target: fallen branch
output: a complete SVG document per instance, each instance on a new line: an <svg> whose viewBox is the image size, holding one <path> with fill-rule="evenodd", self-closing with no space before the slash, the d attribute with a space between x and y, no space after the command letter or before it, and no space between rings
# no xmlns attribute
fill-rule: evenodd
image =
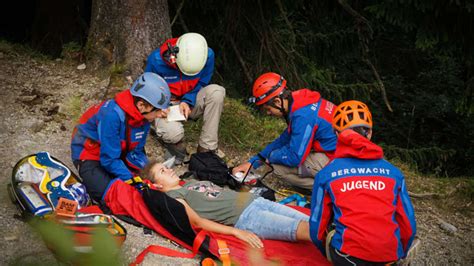
<svg viewBox="0 0 474 266"><path fill-rule="evenodd" d="M460 187L458 183L458 185L450 191L446 193L441 194L437 193L420 193L408 192L409 196L413 198L434 198L432 197L441 198L446 198L452 196L459 188Z"/></svg>
<svg viewBox="0 0 474 266"><path fill-rule="evenodd" d="M409 191L408 193L410 197L415 198L426 198L439 197L442 195L435 193L414 193Z"/></svg>
<svg viewBox="0 0 474 266"><path fill-rule="evenodd" d="M230 133L239 144L244 145L242 141L240 141L240 139L232 132Z"/></svg>

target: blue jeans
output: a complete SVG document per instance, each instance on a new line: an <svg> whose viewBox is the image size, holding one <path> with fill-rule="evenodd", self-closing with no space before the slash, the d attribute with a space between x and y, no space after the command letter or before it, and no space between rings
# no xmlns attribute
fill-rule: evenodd
<svg viewBox="0 0 474 266"><path fill-rule="evenodd" d="M298 225L302 221L309 222L309 216L287 206L267 200L261 197L259 197L252 202L248 207L244 209L237 222L234 226L239 229L251 231L263 239L270 239L296 242L296 233Z"/></svg>

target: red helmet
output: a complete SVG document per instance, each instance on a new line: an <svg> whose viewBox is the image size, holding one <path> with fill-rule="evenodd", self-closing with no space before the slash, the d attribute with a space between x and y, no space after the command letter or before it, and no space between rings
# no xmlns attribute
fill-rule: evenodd
<svg viewBox="0 0 474 266"><path fill-rule="evenodd" d="M257 106L263 104L267 102L273 98L281 94L286 87L287 82L281 75L271 72L263 74L255 80L253 87L253 96L252 100Z"/></svg>

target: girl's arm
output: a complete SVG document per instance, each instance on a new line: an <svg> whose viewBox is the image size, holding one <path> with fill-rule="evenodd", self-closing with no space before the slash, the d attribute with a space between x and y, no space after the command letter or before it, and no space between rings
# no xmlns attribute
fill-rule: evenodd
<svg viewBox="0 0 474 266"><path fill-rule="evenodd" d="M246 242L253 247L258 248L263 248L263 243L259 237L253 233L248 231L242 230L229 226L218 223L201 217L182 199L176 199L184 205L187 214L189 218L191 224L197 227L199 227L210 232L218 233L222 234L231 235L241 240Z"/></svg>

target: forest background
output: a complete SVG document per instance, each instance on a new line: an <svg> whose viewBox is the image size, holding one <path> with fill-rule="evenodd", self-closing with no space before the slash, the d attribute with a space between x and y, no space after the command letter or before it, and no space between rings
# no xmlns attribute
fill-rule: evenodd
<svg viewBox="0 0 474 266"><path fill-rule="evenodd" d="M198 32L205 36L209 45L216 52L216 70L212 82L225 85L229 97L245 102L250 94L253 80L262 73L272 71L280 73L286 78L291 89L308 88L319 91L327 99L337 104L345 100L354 99L367 102L374 116L375 142L383 145L387 159L400 158L420 171L440 176L472 176L470 169L474 161L473 108L474 66L474 4L469 1L454 0L314 1L307 0L277 1L262 0L254 1L238 0L226 1L208 0L194 1L179 0L166 2L173 37L188 32ZM126 2L107 0L97 1L85 0L61 1L41 1L15 1L16 8L2 10L6 12L15 11L15 20L2 19L1 36L4 40L25 44L54 58L68 53L80 61L87 61L91 45L89 40L94 1L105 5ZM118 62L112 62L117 73L136 75ZM150 0L148 4L161 1Z"/></svg>

